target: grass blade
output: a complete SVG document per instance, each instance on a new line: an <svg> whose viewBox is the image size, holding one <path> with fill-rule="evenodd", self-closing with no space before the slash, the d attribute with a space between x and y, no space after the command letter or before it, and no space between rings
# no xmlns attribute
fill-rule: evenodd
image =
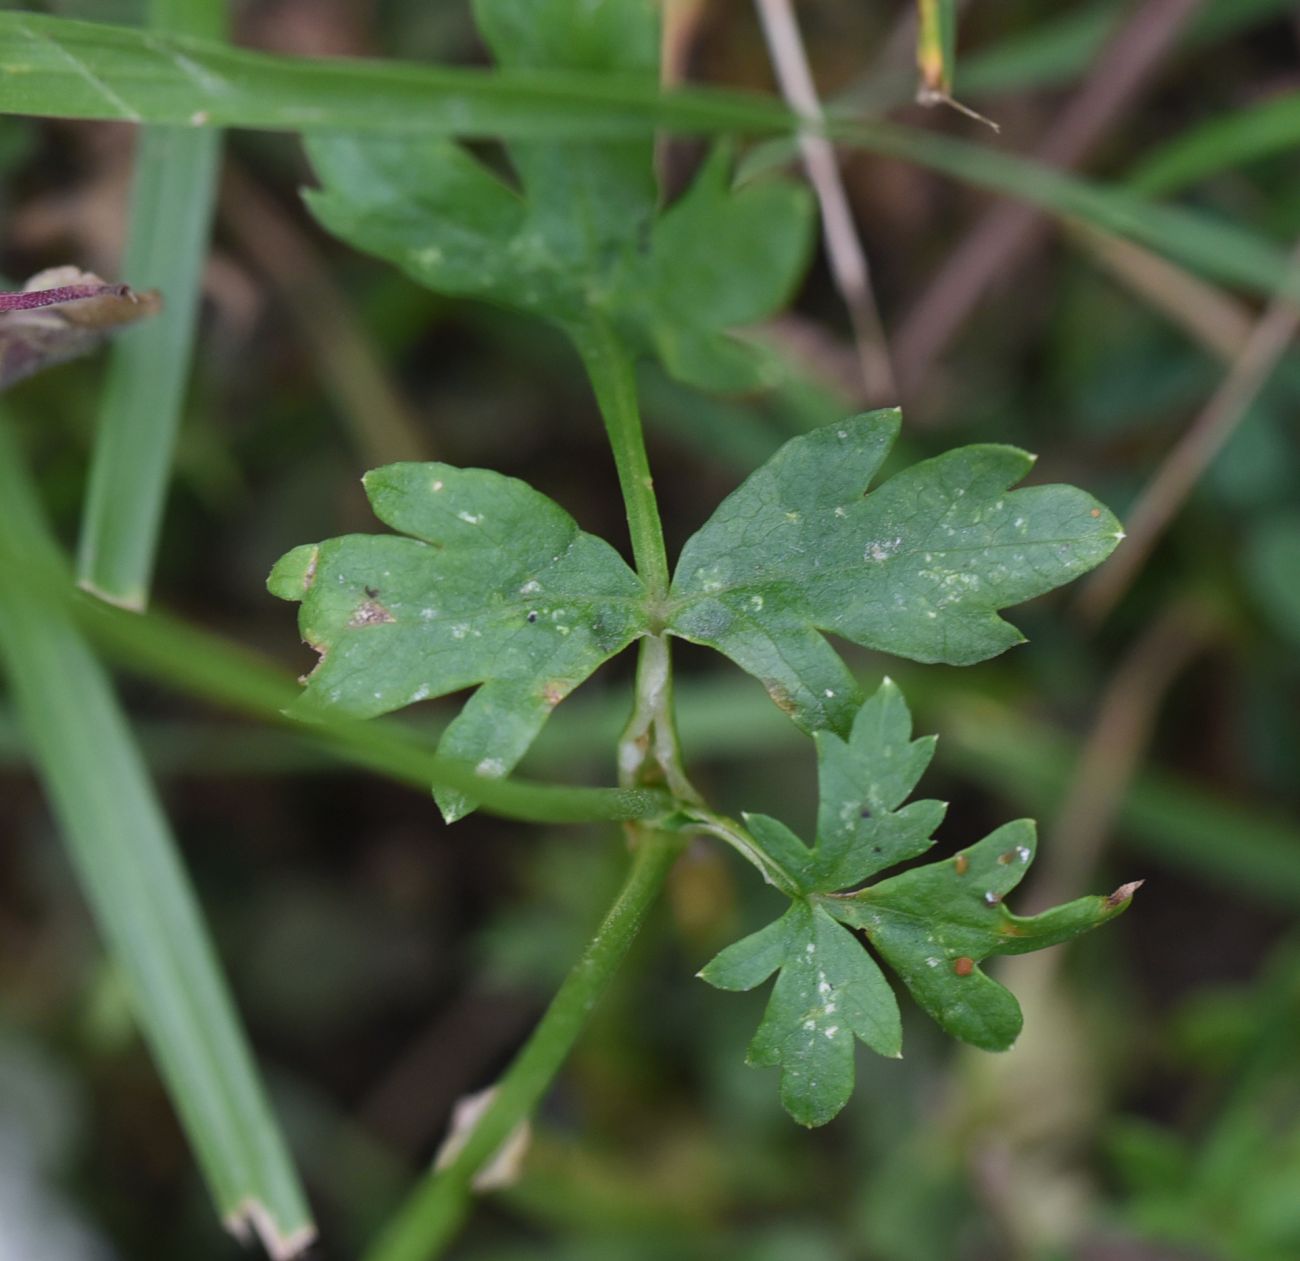
<svg viewBox="0 0 1300 1261"><path fill-rule="evenodd" d="M660 124L688 131L750 129L794 133L799 121L779 104L759 95L697 90L664 94L644 83L596 73L499 71L353 59L312 59L275 56L182 36L149 34L104 24L17 13L0 13L0 112L188 126L241 127L293 131L322 128L556 139L642 136Z"/></svg>
<svg viewBox="0 0 1300 1261"><path fill-rule="evenodd" d="M1270 98L1229 114L1216 116L1197 127L1186 130L1139 165L1131 174L1127 186L1146 195L1157 196L1180 190L1211 174L1280 152L1293 152L1300 143L1300 92L1290 92Z"/></svg>
<svg viewBox="0 0 1300 1261"><path fill-rule="evenodd" d="M113 345L100 414L79 549L78 575L81 585L113 603L140 609L147 601L176 437L188 380L201 293L201 283L213 218L221 134L215 130L151 125L138 138L129 233L121 273L135 277L136 288L162 290L166 313L122 333ZM154 0L154 28L217 40L225 34L225 0Z"/></svg>
<svg viewBox="0 0 1300 1261"><path fill-rule="evenodd" d="M274 1121L173 839L108 678L63 606L24 582L16 570L0 566L0 650L14 706L67 844L85 895L131 993L135 1015L155 1057L226 1226L242 1237L256 1230L274 1258L295 1256L316 1233L281 1133ZM10 434L0 426L0 545L23 554L52 552Z"/></svg>
<svg viewBox="0 0 1300 1261"><path fill-rule="evenodd" d="M728 131L791 135L802 122L777 102L761 96L715 90L660 93L612 76L550 72L526 74L347 60L315 61L270 56L177 37L150 36L110 26L0 13L0 58L10 73L0 79L0 111L76 117L200 123L287 130L315 127L344 129L399 128L460 135L552 138L573 134L634 135L661 125L684 131ZM1287 274L1284 253L1265 237L1207 214L1180 207L1156 205L1129 191L1092 183L996 149L893 124L828 123L827 133L839 141L915 163L983 188L1025 200L1057 216L1076 219L1142 242L1214 278L1264 293L1300 293L1300 287ZM96 68L88 80L87 58Z"/></svg>
<svg viewBox="0 0 1300 1261"><path fill-rule="evenodd" d="M431 784L474 795L484 811L508 818L543 823L576 823L652 819L663 815L672 805L666 793L646 788L596 788L534 783L517 779L484 779L471 764L435 754L436 738L395 719L304 721L284 714L302 691L286 673L267 660L204 631L155 612L140 614L124 611L77 592L63 573L61 557L50 547L40 548L36 560L0 529L0 581L7 589L31 591L61 610L105 656L146 677L165 682L178 690L290 729L301 739L335 759L428 791Z"/></svg>

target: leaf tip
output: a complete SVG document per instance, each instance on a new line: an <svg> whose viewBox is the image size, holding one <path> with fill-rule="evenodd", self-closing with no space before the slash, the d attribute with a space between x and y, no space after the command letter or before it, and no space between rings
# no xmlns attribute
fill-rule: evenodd
<svg viewBox="0 0 1300 1261"><path fill-rule="evenodd" d="M1104 906L1108 909L1114 909L1119 908L1129 903L1136 892L1145 882L1145 880L1136 880L1121 885L1103 899Z"/></svg>
<svg viewBox="0 0 1300 1261"><path fill-rule="evenodd" d="M312 1245L318 1235L315 1226L310 1220L287 1230L262 1201L251 1197L245 1197L223 1219L223 1227L242 1244L250 1244L255 1234L273 1261L287 1261L300 1256Z"/></svg>

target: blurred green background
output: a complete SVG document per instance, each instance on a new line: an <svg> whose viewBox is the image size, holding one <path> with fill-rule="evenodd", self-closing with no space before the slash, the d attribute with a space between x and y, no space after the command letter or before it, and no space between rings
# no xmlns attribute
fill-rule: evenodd
<svg viewBox="0 0 1300 1261"><path fill-rule="evenodd" d="M1097 620L1069 590L1012 613L1031 643L967 671L847 654L867 684L889 671L940 748L923 793L954 802L939 841L954 849L1020 813L1038 816L1045 842L1016 910L1142 878L1148 882L1125 919L1070 949L1013 960L1000 974L1022 998L1028 1030L1014 1052L995 1058L950 1044L904 1001L907 1059L889 1063L861 1051L856 1098L826 1130L805 1134L781 1113L774 1074L742 1064L766 992L720 996L693 978L713 952L771 915L776 898L732 857L701 841L677 867L666 902L540 1113L521 1181L486 1200L453 1255L471 1258L979 1261L1005 1259L1295 1261L1300 1239L1300 359L1288 351L1112 613ZM437 1146L454 1099L493 1082L613 895L626 858L612 828L535 829L477 815L447 830L426 794L341 768L286 732L244 721L134 672L119 677L319 1214L323 1261L354 1257ZM558 337L511 314L442 299L324 237L297 204L306 166L292 139L238 132L230 136L198 348L156 587L163 608L304 671L291 610L263 590L270 563L300 541L373 528L358 480L365 467L415 456L525 477L622 548L626 527L598 416L575 359ZM964 300L949 266L998 201L905 163L849 153L842 163L906 408L899 463L969 441L1012 441L1040 454L1035 479L1075 482L1125 516L1240 355L1260 304L1073 229L1036 219L1012 232L991 281L941 330ZM0 692L0 1261L234 1257L104 957ZM1032 155L1074 118L1093 128L1076 169L1120 185L1179 137L1218 115L1300 90L1295 4L1247 0L969 4L963 11L956 95L1003 125L1000 137L953 112L914 107L905 5L809 0L797 7L823 94L1000 149ZM790 368L786 385L762 397L707 399L646 368L642 394L670 551L784 438L864 406L849 322L820 256L789 315L760 332ZM118 280L133 143L124 125L0 121L0 268L9 282L68 261ZM681 645L681 729L698 784L726 811L764 810L805 825L815 809L813 751L750 680L715 656ZM366 54L474 64L483 58L465 4L391 0L253 0L238 7L238 42L301 55ZM104 364L89 359L21 385L7 403L63 539L75 538ZM631 677L624 657L560 708L525 767L539 777L608 784ZM689 81L772 88L767 50L749 5L716 1L672 10L675 69ZM1180 194L1287 247L1300 233L1300 162L1293 147L1216 168ZM1123 95L1114 32L1131 49L1155 22L1165 43ZM132 0L46 5L66 16L138 20ZM679 188L703 146L666 141L662 168ZM418 706L412 723L433 730L455 701Z"/></svg>

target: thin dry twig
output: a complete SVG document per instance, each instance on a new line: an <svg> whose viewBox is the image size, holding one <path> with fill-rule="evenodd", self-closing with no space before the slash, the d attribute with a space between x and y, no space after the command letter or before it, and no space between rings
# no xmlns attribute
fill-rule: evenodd
<svg viewBox="0 0 1300 1261"><path fill-rule="evenodd" d="M854 334L867 399L872 402L893 402L897 392L884 332L872 287L868 262L859 238L832 144L822 136L804 132L800 138L800 147L808 177L819 203L829 265L837 289L847 309ZM781 91L788 104L802 117L812 123L820 123L824 117L791 0L756 0L758 12Z"/></svg>
<svg viewBox="0 0 1300 1261"><path fill-rule="evenodd" d="M1222 290L1146 248L1128 240L1081 223L1071 223L1066 230L1084 246L1095 260L1117 279L1182 330L1215 357L1231 364L1243 351L1251 335L1253 320L1249 308Z"/></svg>
<svg viewBox="0 0 1300 1261"><path fill-rule="evenodd" d="M1026 1014L1026 1032L1007 1056L983 1057L971 1066L969 1098L959 1099L949 1123L955 1132L966 1134L974 1184L992 1219L1003 1228L1005 1255L1020 1258L1070 1250L1092 1216L1096 1190L1080 1158L1104 1115L1105 1081L1061 978L1063 951L1056 949L1000 959L996 978L1016 993ZM1089 884L1111 835L1116 814L1148 746L1155 721L1172 684L1213 639L1217 625L1202 605L1184 599L1166 610L1141 633L1106 684L1055 825L1041 850L1020 903L1025 914L1070 897Z"/></svg>
<svg viewBox="0 0 1300 1261"><path fill-rule="evenodd" d="M1150 623L1120 662L1102 692L1093 724L1083 746L1073 776L1028 892L1027 905L1045 907L1075 896L1097 867L1121 803L1149 742L1160 707L1172 684L1216 634L1217 622L1198 600L1181 599Z"/></svg>
<svg viewBox="0 0 1300 1261"><path fill-rule="evenodd" d="M905 394L922 384L932 365L994 282L1005 278L1044 236L1047 227L1041 211L1017 202L999 202L982 216L909 312L893 344L893 363ZM1053 125L1033 155L1040 163L1059 168L1075 167L1131 105L1202 0L1147 0L1106 45L1089 77Z"/></svg>
<svg viewBox="0 0 1300 1261"><path fill-rule="evenodd" d="M1083 587L1075 603L1076 611L1094 625L1105 618L1125 593L1202 475L1248 413L1250 406L1271 377L1300 328L1300 311L1288 297L1280 296L1273 300L1255 325L1241 353L1210 400L1175 445L1128 513L1126 543ZM1292 253L1292 266L1300 272L1300 244Z"/></svg>
<svg viewBox="0 0 1300 1261"><path fill-rule="evenodd" d="M421 424L390 381L377 353L308 240L270 195L232 162L226 164L219 206L222 219L239 246L269 282L293 320L320 371L323 382L352 431L362 454L372 466L396 461L430 459L431 444Z"/></svg>

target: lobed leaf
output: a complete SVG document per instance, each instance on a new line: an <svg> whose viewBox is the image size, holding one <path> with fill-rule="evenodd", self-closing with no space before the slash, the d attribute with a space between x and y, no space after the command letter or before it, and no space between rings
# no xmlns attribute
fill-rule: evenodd
<svg viewBox="0 0 1300 1261"><path fill-rule="evenodd" d="M778 180L730 189L730 151L719 148L679 202L658 216L652 138L648 135L596 142L515 140L507 149L518 188L451 140L413 136L314 135L306 146L322 187L305 193L309 207L326 228L358 248L393 262L438 292L483 299L542 317L575 334L594 317L612 323L636 352L656 355L674 377L709 388L742 389L764 382L768 363L758 349L728 331L760 320L784 304L806 264L811 240L811 203L804 189ZM478 0L474 12L499 65L508 71L603 70L650 89L657 82L658 42L656 8L646 0L544 0Z"/></svg>
<svg viewBox="0 0 1300 1261"><path fill-rule="evenodd" d="M363 479L374 512L401 535L350 535L294 549L278 562L268 583L271 591L282 598L301 601L300 628L304 640L322 655L299 705L305 710L325 705L365 718L465 688L478 688L443 734L438 752L474 764L483 777L502 777L518 762L559 700L647 628L643 585L609 544L582 531L564 509L522 482L490 471L458 469L438 463L405 463L374 470ZM461 794L438 792L438 800L449 822L473 807Z"/></svg>
<svg viewBox="0 0 1300 1261"><path fill-rule="evenodd" d="M1024 953L1062 943L1111 919L1126 908L1137 885L1124 885L1112 895L1081 898L1032 917L1015 917L1003 904L1003 897L1019 884L1036 851L1035 826L1029 819L1003 825L976 844L947 859L890 878L837 902L832 912L842 922L863 930L871 943L898 973L921 1006L950 1034L980 1048L993 1051L1008 1049L1022 1029L1022 1016L1014 995L981 971L977 964L988 956Z"/></svg>
<svg viewBox="0 0 1300 1261"><path fill-rule="evenodd" d="M759 1028L746 1057L751 1066L780 1066L782 1102L793 1119L809 1127L824 1124L840 1111L851 1096L854 1079L854 1036L881 1054L896 1057L901 1053L901 1019L894 995L878 966L847 931L820 907L798 899L780 920L724 950L698 975L717 988L746 991L765 981L779 967L780 973Z"/></svg>
<svg viewBox="0 0 1300 1261"><path fill-rule="evenodd" d="M897 687L887 679L856 715L847 741L827 732L817 733L820 793L816 846L810 850L780 822L760 816L747 817L754 846L791 896L791 907L780 919L719 953L698 975L718 988L747 991L780 972L748 1057L750 1063L782 1068L781 1100L800 1124L821 1125L840 1112L852 1091L854 1036L883 1055L901 1055L901 1026L896 1000L878 965L848 930L860 930L905 983L920 1005L950 1034L987 1050L1007 1049L1023 1022L1016 999L977 966L987 956L1029 951L1073 938L1124 911L1137 885L1124 886L1107 898L1084 898L1029 918L1013 916L1001 903L1034 858L1034 829L1028 820L1010 824L956 855L844 894L840 891L928 849L946 807L931 800L903 806L932 757L934 739L911 740L911 715Z"/></svg>
<svg viewBox="0 0 1300 1261"><path fill-rule="evenodd" d="M849 731L862 698L850 672L822 635L828 631L858 644L923 662L974 664L1024 640L1019 631L998 616L1000 610L1050 590L1101 563L1123 535L1113 516L1082 490L1058 485L1008 490L1032 468L1033 457L1011 446L979 445L960 448L907 468L871 491L868 486L896 439L900 413L894 410L866 414L791 440L729 496L684 547L671 590L668 629L683 638L715 647L762 681L775 701L803 730Z"/></svg>

